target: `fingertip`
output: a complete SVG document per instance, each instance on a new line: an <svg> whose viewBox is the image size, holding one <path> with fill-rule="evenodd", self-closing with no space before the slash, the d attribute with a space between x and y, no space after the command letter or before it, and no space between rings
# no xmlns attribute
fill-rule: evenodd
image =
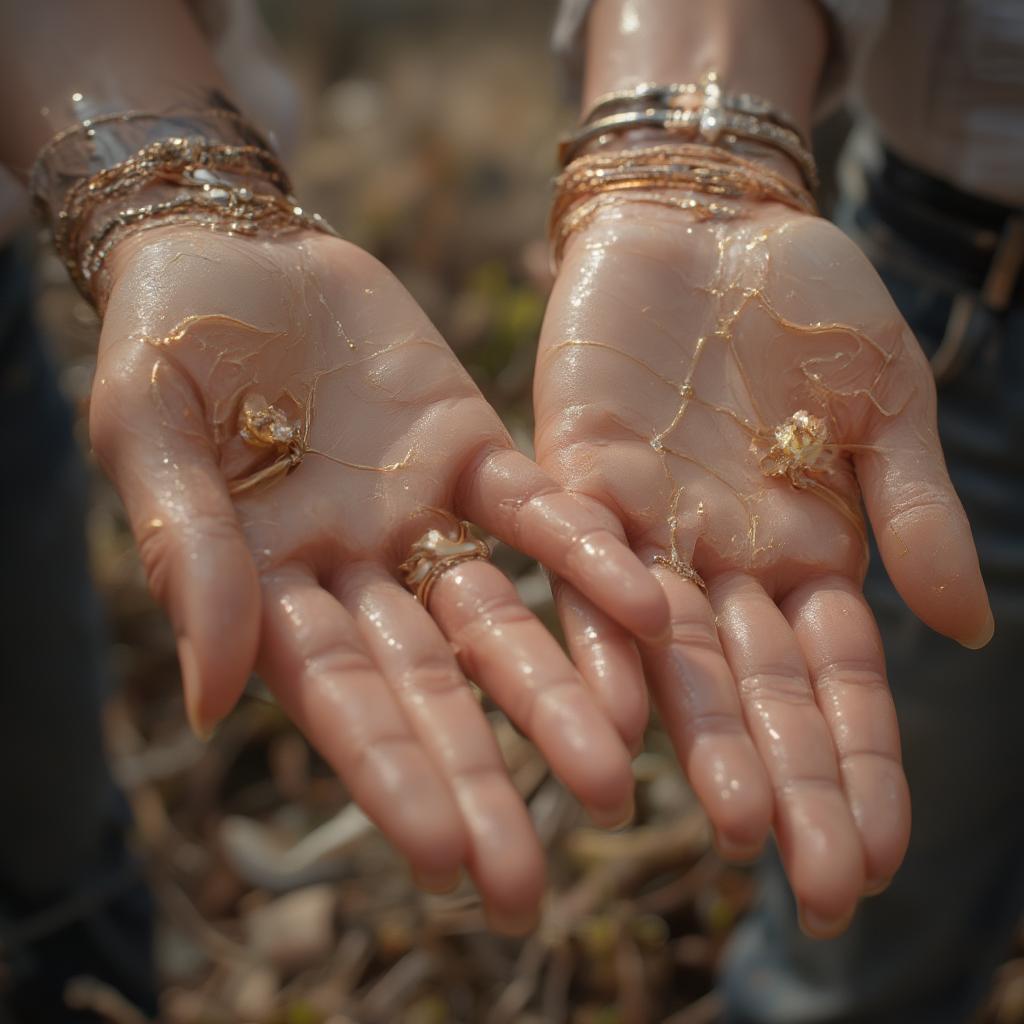
<svg viewBox="0 0 1024 1024"><path fill-rule="evenodd" d="M809 908L801 906L799 913L799 924L804 934L813 939L820 940L825 940L837 938L847 930L855 912L855 908L842 915L836 916L822 915Z"/></svg>
<svg viewBox="0 0 1024 1024"><path fill-rule="evenodd" d="M523 938L537 928L540 917L539 908L530 908L517 911L493 909L489 907L484 911L489 929L506 937Z"/></svg>
<svg viewBox="0 0 1024 1024"><path fill-rule="evenodd" d="M731 737L707 737L694 745L684 763L693 788L705 809L715 830L716 843L724 860L747 860L758 856L771 831L774 808L774 799L769 778L748 737L739 735Z"/></svg>
<svg viewBox="0 0 1024 1024"><path fill-rule="evenodd" d="M259 581L247 549L240 545L235 551L206 553L215 573L193 573L184 586L186 595L179 625L183 630L177 644L189 721L197 734L207 739L214 727L231 712L243 692L254 667L258 653L262 602Z"/></svg>
<svg viewBox="0 0 1024 1024"><path fill-rule="evenodd" d="M205 743L211 738L216 722L207 720L202 705L202 685L194 648L188 637L184 636L177 640L177 651L187 720L194 734Z"/></svg>
<svg viewBox="0 0 1024 1024"><path fill-rule="evenodd" d="M594 809L587 810L592 821L597 827L612 831L617 831L626 829L634 823L636 811L633 795L630 794L629 798L616 808Z"/></svg>
<svg viewBox="0 0 1024 1024"><path fill-rule="evenodd" d="M411 805L387 827L387 822L382 828L410 864L414 879L432 885L449 887L429 891L449 891L453 888L452 877L457 882L460 871L469 854L470 842L461 815L446 790L439 789L429 798L419 800L417 808ZM371 801L367 801L367 811L378 823L381 816L372 812Z"/></svg>
<svg viewBox="0 0 1024 1024"><path fill-rule="evenodd" d="M602 828L615 829L624 827L630 823L635 812L634 793L635 784L628 753L623 746L621 757L615 756L613 765L605 772L593 774L590 779L582 780L574 787L594 824Z"/></svg>
<svg viewBox="0 0 1024 1024"><path fill-rule="evenodd" d="M752 841L736 840L720 831L715 831L713 842L720 859L733 864L746 865L756 862L764 852L764 840Z"/></svg>
<svg viewBox="0 0 1024 1024"><path fill-rule="evenodd" d="M421 890L430 894L441 895L450 893L456 889L461 879L461 868L449 869L443 869L439 871L426 871L413 868L411 872L414 884Z"/></svg>
<svg viewBox="0 0 1024 1024"><path fill-rule="evenodd" d="M993 638L995 630L995 622L993 614L989 606L985 621L977 631L958 641L962 646L970 650L980 650L989 644Z"/></svg>

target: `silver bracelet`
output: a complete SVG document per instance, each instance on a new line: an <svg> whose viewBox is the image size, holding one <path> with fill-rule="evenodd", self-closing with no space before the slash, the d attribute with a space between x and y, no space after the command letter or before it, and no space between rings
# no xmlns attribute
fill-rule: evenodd
<svg viewBox="0 0 1024 1024"><path fill-rule="evenodd" d="M595 139L608 138L641 128L653 128L683 136L684 140L732 148L742 141L768 146L780 152L797 166L808 187L813 188L818 184L817 168L811 151L790 118L764 99L748 93L728 93L721 91L716 73L710 71L699 83L667 84L646 83L629 90L606 94L600 98L577 129L559 144L560 166L567 166L587 143ZM699 106L680 106L678 99L699 97Z"/></svg>
<svg viewBox="0 0 1024 1024"><path fill-rule="evenodd" d="M627 109L638 104L651 104L665 108L677 107L678 98L700 96L704 99L702 106L708 106L708 100L715 97L714 89L718 89L717 102L711 104L736 112L767 120L794 133L802 142L802 137L793 118L762 97L747 92L735 93L723 92L717 85L717 73L711 71L698 83L642 83L632 88L603 94L597 98L588 115L586 121L598 120L623 108Z"/></svg>

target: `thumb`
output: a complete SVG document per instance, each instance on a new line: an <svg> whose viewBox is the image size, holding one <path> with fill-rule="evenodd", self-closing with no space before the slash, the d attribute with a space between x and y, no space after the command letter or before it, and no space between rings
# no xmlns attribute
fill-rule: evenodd
<svg viewBox="0 0 1024 1024"><path fill-rule="evenodd" d="M968 520L947 472L936 425L934 384L928 379L924 396L897 415L880 419L865 450L856 455L856 467L868 513L886 570L898 592L915 614L932 628L972 649L980 648L989 642L995 627Z"/></svg>
<svg viewBox="0 0 1024 1024"><path fill-rule="evenodd" d="M126 508L151 591L166 611L175 629L187 711L194 731L204 737L235 705L253 668L259 643L260 589L256 569L216 459L216 451L206 431L202 403L185 374L146 346L141 346L97 375L90 409L90 435L98 460L112 477Z"/></svg>

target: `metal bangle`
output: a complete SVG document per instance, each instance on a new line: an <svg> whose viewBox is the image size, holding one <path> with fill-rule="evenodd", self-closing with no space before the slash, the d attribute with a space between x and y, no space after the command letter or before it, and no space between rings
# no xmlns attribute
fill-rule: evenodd
<svg viewBox="0 0 1024 1024"><path fill-rule="evenodd" d="M560 164L565 167L575 158L586 143L604 136L620 135L639 128L654 128L685 136L690 141L699 140L712 145L734 145L741 139L766 145L780 152L796 165L808 187L813 188L818 184L816 163L797 133L750 115L717 110L712 113L705 109L682 110L649 108L642 111L629 111L612 115L582 126L560 143L558 152Z"/></svg>

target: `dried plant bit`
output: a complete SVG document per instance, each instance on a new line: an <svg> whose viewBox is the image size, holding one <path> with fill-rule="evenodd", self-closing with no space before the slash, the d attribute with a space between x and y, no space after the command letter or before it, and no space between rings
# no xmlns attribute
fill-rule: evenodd
<svg viewBox="0 0 1024 1024"><path fill-rule="evenodd" d="M807 487L809 473L822 468L821 463L829 444L828 429L824 420L809 413L805 410L799 410L774 428L774 440L768 452L761 457L760 466L763 473L771 477L787 477L794 486ZM757 439L751 443L752 450L756 451L758 443Z"/></svg>
<svg viewBox="0 0 1024 1024"><path fill-rule="evenodd" d="M695 584L707 596L708 588L703 578L691 564L673 553L672 555L655 555L652 561L669 569L686 580Z"/></svg>
<svg viewBox="0 0 1024 1024"><path fill-rule="evenodd" d="M463 521L456 524L446 532L437 528L431 528L413 543L408 557L397 567L407 588L412 591L420 602L426 607L431 589L439 576L448 569L462 562L474 559L490 559L490 550L486 542L472 536L469 523Z"/></svg>
<svg viewBox="0 0 1024 1024"><path fill-rule="evenodd" d="M301 435L300 425L289 420L287 416L281 409L268 403L263 395L253 392L244 399L239 417L239 431L245 442L258 447L287 448L300 441Z"/></svg>
<svg viewBox="0 0 1024 1024"><path fill-rule="evenodd" d="M239 434L246 443L258 448L266 448L278 452L278 457L271 463L230 484L229 493L233 495L241 494L285 475L300 464L308 450L305 433L309 425L291 421L281 409L269 403L263 395L255 392L245 396L238 418Z"/></svg>

